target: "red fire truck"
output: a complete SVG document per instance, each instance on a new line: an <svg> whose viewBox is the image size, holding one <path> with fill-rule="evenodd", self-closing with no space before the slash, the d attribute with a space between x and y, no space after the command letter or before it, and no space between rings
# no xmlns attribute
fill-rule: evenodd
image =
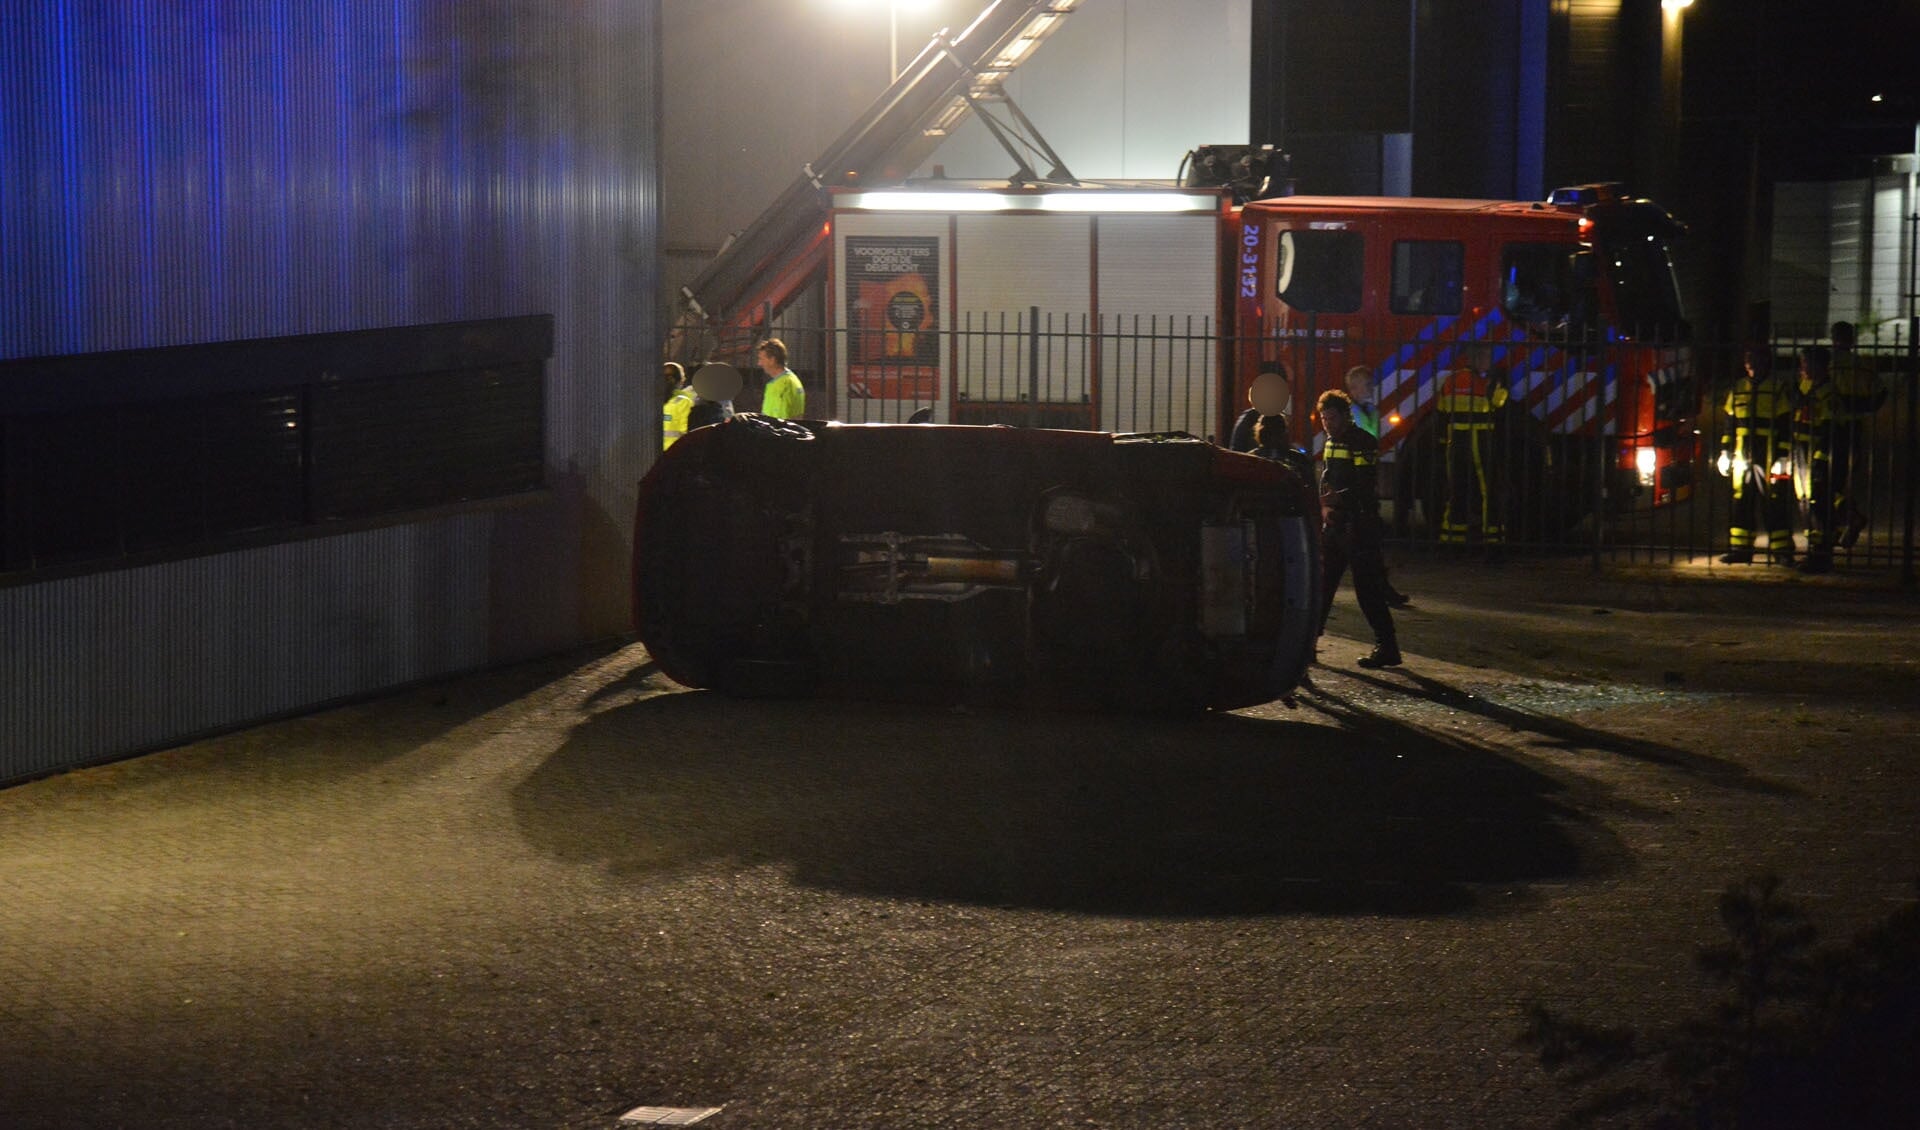
<svg viewBox="0 0 1920 1130"><path fill-rule="evenodd" d="M1282 365L1293 379L1296 439L1311 436L1310 403L1356 365L1371 372L1383 421L1382 450L1398 468L1402 497L1437 509L1436 440L1430 412L1441 380L1471 362L1510 387L1508 451L1538 517L1563 525L1603 504L1663 504L1687 497L1692 460L1690 363L1667 245L1681 227L1658 206L1602 185L1560 190L1547 202L1295 196L1235 202L1231 188L1164 185L1026 186L921 182L894 189L828 189L829 211L803 256L766 280L771 294L812 286L826 334L814 334L823 415L852 422L904 421L917 411L941 423L1004 423L1114 431L1183 431L1224 441L1256 375ZM749 359L753 340L783 330L763 318L774 303L748 308L716 356Z"/></svg>
<svg viewBox="0 0 1920 1130"><path fill-rule="evenodd" d="M1540 203L1408 198L1288 197L1250 202L1229 218L1237 245L1233 316L1237 405L1251 376L1280 361L1311 396L1359 365L1371 372L1382 417L1382 446L1389 454L1432 450L1431 410L1440 381L1461 364L1471 363L1507 383L1520 430L1515 450L1537 476L1571 497L1566 513L1577 512L1603 493L1610 510L1636 499L1658 506L1688 497L1693 456L1691 359L1668 248L1682 226L1650 201L1629 199L1611 184L1559 189Z"/></svg>
<svg viewBox="0 0 1920 1130"><path fill-rule="evenodd" d="M1311 398L1357 364L1372 371L1387 426L1382 448L1403 470L1432 465L1431 407L1439 380L1469 356L1510 383L1521 455L1542 471L1534 496L1555 495L1559 520L1633 500L1657 504L1683 499L1690 488L1692 381L1668 245L1680 226L1658 206L1601 184L1561 190L1544 202L1285 196L1272 146L1201 146L1176 183L1082 184L1035 133L1010 141L1026 117L988 112L1006 99L1003 80L1077 5L1071 0L993 0L960 35L937 35L863 116L684 291L670 351L683 363L720 359L751 368L754 342L777 333L804 351L795 366L815 387L812 410L842 420L1008 423L1112 431L1182 431L1223 440L1256 375L1280 363L1294 375L1294 425L1306 439ZM1019 167L1005 183L911 179L962 117L977 112ZM1026 159L1036 152L1054 167L1038 175Z"/></svg>

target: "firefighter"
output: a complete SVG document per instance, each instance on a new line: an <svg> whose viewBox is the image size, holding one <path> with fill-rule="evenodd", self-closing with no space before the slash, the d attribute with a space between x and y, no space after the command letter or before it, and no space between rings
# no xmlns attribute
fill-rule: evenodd
<svg viewBox="0 0 1920 1130"><path fill-rule="evenodd" d="M1492 554L1504 543L1503 499L1493 443L1496 414L1508 401L1508 388L1469 363L1454 370L1442 383L1434 402L1444 446L1449 495L1441 522L1440 542L1465 546L1477 527L1480 541Z"/></svg>
<svg viewBox="0 0 1920 1130"><path fill-rule="evenodd" d="M1845 521L1834 543L1841 548L1852 548L1868 523L1867 515L1857 507L1852 486L1852 461L1855 452L1861 450L1868 422L1888 398L1886 389L1874 372L1871 361L1855 352L1856 337L1854 324L1842 320L1831 327L1832 350L1831 375L1832 385L1831 428L1827 444L1828 469L1834 493L1833 508L1836 524Z"/></svg>
<svg viewBox="0 0 1920 1130"><path fill-rule="evenodd" d="M666 395L662 411L663 450L670 448L688 429L688 417L698 397L688 382L683 366L674 362L665 362L662 373L662 388Z"/></svg>
<svg viewBox="0 0 1920 1130"><path fill-rule="evenodd" d="M1801 352L1798 384L1800 396L1794 417L1795 487L1805 506L1807 554L1799 568L1804 573L1817 574L1831 571L1835 541L1835 486L1831 473L1831 443L1834 425L1834 386L1830 378L1830 353L1825 347L1815 346Z"/></svg>
<svg viewBox="0 0 1920 1130"><path fill-rule="evenodd" d="M1772 373L1771 352L1766 346L1750 346L1744 354L1744 373L1723 401L1717 469L1732 479L1732 503L1728 551L1719 558L1725 564L1743 564L1753 562L1758 521L1765 521L1770 561L1791 566L1794 556L1791 530L1794 506L1792 483L1792 445L1796 405L1790 389Z"/></svg>
<svg viewBox="0 0 1920 1130"><path fill-rule="evenodd" d="M1377 486L1377 441L1353 421L1349 396L1338 389L1323 392L1315 404L1327 437L1322 453L1323 465L1321 487L1324 521L1322 541L1322 632L1343 573L1351 566L1356 597L1376 639L1373 652L1357 661L1362 668L1390 668L1403 663L1387 594L1383 549L1383 530L1378 511Z"/></svg>

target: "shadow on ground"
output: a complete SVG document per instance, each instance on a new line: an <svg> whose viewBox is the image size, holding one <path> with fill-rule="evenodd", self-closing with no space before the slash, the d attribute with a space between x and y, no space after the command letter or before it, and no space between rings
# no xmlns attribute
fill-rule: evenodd
<svg viewBox="0 0 1920 1130"><path fill-rule="evenodd" d="M798 882L873 896L1127 915L1220 915L1285 912L1439 914L1482 909L1487 887L1507 907L1515 885L1595 876L1625 865L1617 840L1570 801L1562 784L1509 758L1380 717L1365 731L1228 714L1187 720L975 711L832 702L745 702L696 691L661 695L605 710L586 721L515 790L514 809L523 833L542 850L635 877L714 858L788 865Z"/></svg>

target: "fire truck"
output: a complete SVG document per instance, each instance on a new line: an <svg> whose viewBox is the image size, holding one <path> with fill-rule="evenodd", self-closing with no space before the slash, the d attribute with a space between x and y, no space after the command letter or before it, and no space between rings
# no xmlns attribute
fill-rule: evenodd
<svg viewBox="0 0 1920 1130"><path fill-rule="evenodd" d="M1687 497L1692 459L1690 362L1668 248L1681 226L1656 205L1604 184L1561 189L1539 202L1288 195L1283 156L1269 146L1201 146L1172 181L1082 184L1004 96L1003 78L1075 5L1065 0L996 0L957 38L939 34L873 107L685 291L672 345L680 361L726 360L750 368L754 342L779 333L807 351L816 413L849 422L923 420L1133 432L1177 431L1224 441L1256 375L1283 366L1293 380L1295 438L1308 440L1312 398L1357 365L1372 373L1382 414L1384 459L1397 463L1401 497L1437 509L1432 407L1440 381L1468 361L1509 385L1515 458L1554 503L1549 522L1562 525L1600 505L1665 504ZM1019 166L1005 183L912 177L964 113L978 113ZM795 342L794 325L814 326L809 342Z"/></svg>
<svg viewBox="0 0 1920 1130"><path fill-rule="evenodd" d="M1616 184L1560 188L1544 202L1296 196L1253 201L1227 216L1237 248L1231 323L1237 355L1230 365L1239 383L1278 363L1311 392L1338 385L1353 366L1368 369L1377 396L1385 455L1417 455L1431 466L1438 437L1431 413L1441 381L1465 363L1506 384L1511 398L1511 459L1523 464L1526 478L1563 493L1562 518L1591 509L1596 500L1612 511L1633 503L1661 506L1687 498L1691 491L1694 398L1690 349L1668 248L1684 228L1654 202L1627 197Z"/></svg>

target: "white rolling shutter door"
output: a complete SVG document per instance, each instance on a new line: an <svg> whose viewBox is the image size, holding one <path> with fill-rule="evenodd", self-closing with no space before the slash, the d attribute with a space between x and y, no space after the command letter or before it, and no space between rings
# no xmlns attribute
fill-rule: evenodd
<svg viewBox="0 0 1920 1130"><path fill-rule="evenodd" d="M1008 403L1034 398L1043 403L1085 404L1091 395L1086 339L1091 304L1090 225L1087 216L1006 213L960 216L957 223L956 321L959 395L969 400ZM1029 370L1030 320L1032 307L1039 310L1038 366Z"/></svg>
<svg viewBox="0 0 1920 1130"><path fill-rule="evenodd" d="M1205 437L1215 429L1218 287L1218 217L1209 214L1190 216L1101 215L1098 226L1099 285L1100 427L1112 431L1185 431Z"/></svg>

